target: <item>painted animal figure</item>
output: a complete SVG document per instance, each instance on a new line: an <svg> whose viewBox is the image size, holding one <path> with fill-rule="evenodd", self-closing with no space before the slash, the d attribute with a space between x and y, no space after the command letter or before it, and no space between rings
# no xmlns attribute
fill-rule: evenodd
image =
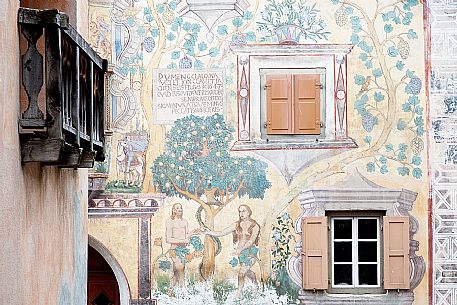
<svg viewBox="0 0 457 305"><path fill-rule="evenodd" d="M143 181L145 173L145 152L147 145L141 141L128 141L125 139L123 139L118 142L117 149L117 155L116 159L117 173L118 180L123 180L126 187L127 186L136 186L140 187Z"/></svg>

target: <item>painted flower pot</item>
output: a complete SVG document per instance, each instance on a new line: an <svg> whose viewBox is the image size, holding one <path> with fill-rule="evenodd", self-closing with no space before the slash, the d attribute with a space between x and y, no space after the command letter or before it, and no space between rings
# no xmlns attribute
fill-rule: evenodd
<svg viewBox="0 0 457 305"><path fill-rule="evenodd" d="M275 32L277 36L279 44L298 44L300 37L302 33L302 28L296 25L284 25L275 29Z"/></svg>

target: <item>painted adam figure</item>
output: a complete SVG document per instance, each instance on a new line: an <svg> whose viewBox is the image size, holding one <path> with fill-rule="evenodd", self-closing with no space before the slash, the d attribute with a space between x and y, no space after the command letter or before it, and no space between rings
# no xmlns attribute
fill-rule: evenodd
<svg viewBox="0 0 457 305"><path fill-rule="evenodd" d="M171 217L166 222L166 242L170 244L171 259L173 263L173 275L171 281L171 290L177 286L184 287L185 283L185 258L181 255L184 251L179 251L186 249L192 235L198 234L201 231L198 229L190 231L189 232L187 220L183 218L183 209L181 203L175 203L172 207Z"/></svg>
<svg viewBox="0 0 457 305"><path fill-rule="evenodd" d="M233 237L233 242L235 247L235 255L238 257L231 260L231 265L233 261L240 263L240 269L238 275L238 293L240 293L244 286L246 277L250 279L255 285L258 285L255 273L251 269L257 260L258 247L260 228L259 224L255 220L251 218L252 214L252 210L247 205L241 204L238 209L240 219L228 227L220 231L212 231L207 228L200 228L201 232L210 235L218 237L224 236L232 233Z"/></svg>

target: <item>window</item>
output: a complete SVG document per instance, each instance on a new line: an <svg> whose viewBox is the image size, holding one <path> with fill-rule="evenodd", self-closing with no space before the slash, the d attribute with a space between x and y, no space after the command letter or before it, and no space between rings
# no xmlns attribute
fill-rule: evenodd
<svg viewBox="0 0 457 305"><path fill-rule="evenodd" d="M358 288L360 292L381 292L381 238L380 217L332 217L330 227L330 257L331 285L332 291L347 292L347 288Z"/></svg>
<svg viewBox="0 0 457 305"><path fill-rule="evenodd" d="M232 150L339 148L352 148L358 146L348 137L347 122L347 55L354 46L329 44L319 45L299 45L287 46L262 44L258 45L230 46L238 57L237 82L238 139Z"/></svg>
<svg viewBox="0 0 457 305"><path fill-rule="evenodd" d="M305 217L302 221L302 254L303 290L328 290L335 293L376 293L391 289L409 289L409 217L401 216L383 216L381 225L381 217L359 216L330 216L329 228L327 227L328 217Z"/></svg>
<svg viewBox="0 0 457 305"><path fill-rule="evenodd" d="M271 138L277 135L320 135L324 126L325 116L325 94L324 90L325 78L325 68L318 68L314 69L287 69L289 70L263 69L260 70L262 87L265 91L262 95L261 115L263 121L262 138Z"/></svg>

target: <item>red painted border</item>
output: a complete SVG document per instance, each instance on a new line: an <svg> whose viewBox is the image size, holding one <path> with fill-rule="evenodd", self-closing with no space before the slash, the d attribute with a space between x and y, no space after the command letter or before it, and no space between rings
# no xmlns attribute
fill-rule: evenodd
<svg viewBox="0 0 457 305"><path fill-rule="evenodd" d="M430 151L431 144L430 137L430 130L431 126L430 119L430 86L431 64L431 37L430 18L429 1L423 0L423 9L424 31L424 49L425 71L425 80L424 85L426 96L425 106L427 115L426 120L427 166L428 188L428 198L427 202L428 220L428 296L429 294L428 304L433 305L433 237L433 218L432 185L432 177Z"/></svg>

